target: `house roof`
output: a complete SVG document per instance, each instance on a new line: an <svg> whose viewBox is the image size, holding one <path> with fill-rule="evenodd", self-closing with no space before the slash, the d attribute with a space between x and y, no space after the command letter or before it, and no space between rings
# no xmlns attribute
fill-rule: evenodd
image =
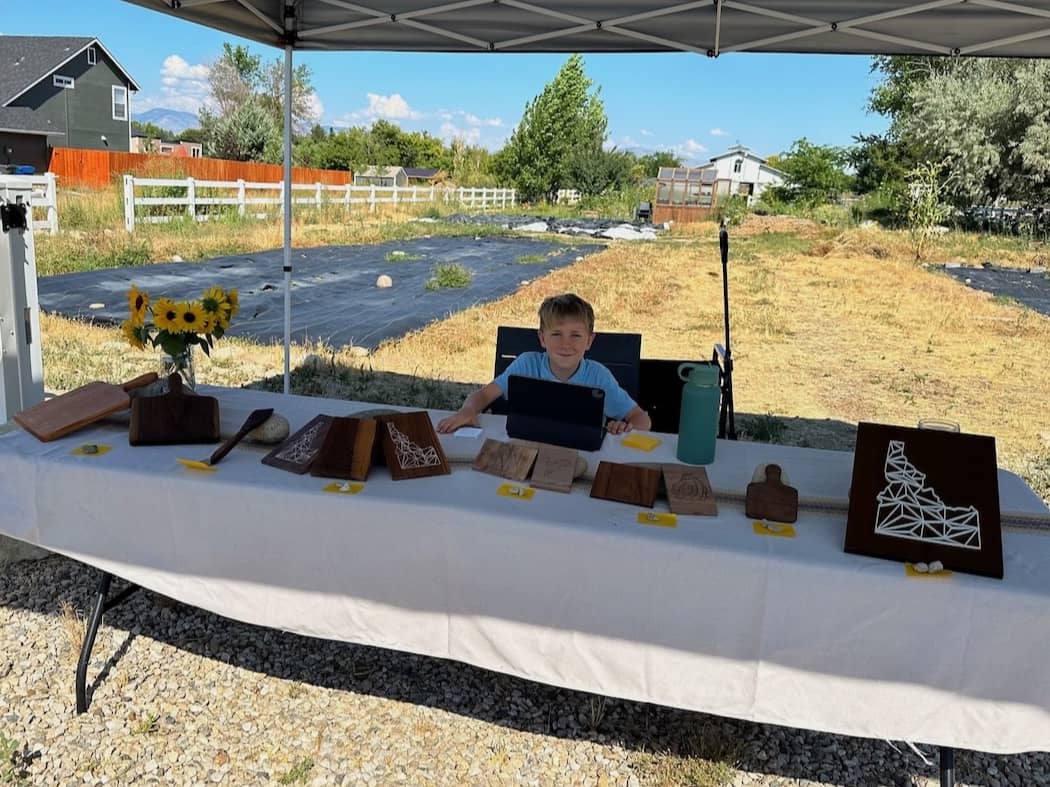
<svg viewBox="0 0 1050 787"><path fill-rule="evenodd" d="M714 162L729 157L740 156L758 161L761 164L765 164L765 159L755 153L747 147L742 145L736 145L731 147L724 152L716 156L711 157L710 161Z"/></svg>
<svg viewBox="0 0 1050 787"><path fill-rule="evenodd" d="M356 175L362 177L379 177L396 178L400 172L405 171L401 166L377 166L373 165L367 167Z"/></svg>
<svg viewBox="0 0 1050 787"><path fill-rule="evenodd" d="M65 134L56 128L52 122L41 117L31 109L22 107L0 107L0 132L7 132L23 134L43 135L54 134Z"/></svg>
<svg viewBox="0 0 1050 787"><path fill-rule="evenodd" d="M63 65L79 55L90 46L98 47L127 80L132 90L138 91L140 87L97 38L85 37L0 35L0 106L5 106L54 72Z"/></svg>
<svg viewBox="0 0 1050 787"><path fill-rule="evenodd" d="M407 177L412 178L426 178L426 179L435 177L440 171L439 169L425 168L404 168L404 171Z"/></svg>

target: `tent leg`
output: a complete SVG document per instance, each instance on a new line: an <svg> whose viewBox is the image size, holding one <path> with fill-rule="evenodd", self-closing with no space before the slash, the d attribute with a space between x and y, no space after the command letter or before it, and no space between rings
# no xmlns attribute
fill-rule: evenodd
<svg viewBox="0 0 1050 787"><path fill-rule="evenodd" d="M292 225L292 92L293 74L292 67L293 47L286 44L284 64L284 118L283 229L284 314L284 366L283 391L285 395L290 394L290 349L291 327L291 293L292 267L291 263Z"/></svg>
<svg viewBox="0 0 1050 787"><path fill-rule="evenodd" d="M113 577L109 572L103 572L97 593L94 609L83 639L75 677L76 714L82 714L87 711L89 701L87 696L86 681L87 669L95 640L104 613L118 605L140 588L136 585L130 585L113 598L107 598Z"/></svg>
<svg viewBox="0 0 1050 787"><path fill-rule="evenodd" d="M940 783L941 787L954 787L955 782L954 748L941 746L939 751L940 769Z"/></svg>

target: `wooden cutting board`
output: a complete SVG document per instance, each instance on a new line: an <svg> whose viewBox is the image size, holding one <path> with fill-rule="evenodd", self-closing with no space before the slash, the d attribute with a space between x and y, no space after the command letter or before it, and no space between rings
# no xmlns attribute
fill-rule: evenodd
<svg viewBox="0 0 1050 787"><path fill-rule="evenodd" d="M661 470L651 468L603 461L599 465L591 490L591 497L604 499L652 508L656 500L660 485Z"/></svg>
<svg viewBox="0 0 1050 787"><path fill-rule="evenodd" d="M336 417L332 419L319 452L310 467L311 476L365 481L371 468L374 442L376 434L376 421L372 418Z"/></svg>
<svg viewBox="0 0 1050 787"><path fill-rule="evenodd" d="M128 392L156 381L159 375L152 372L135 378L121 385L96 381L28 408L16 414L14 420L40 440L45 442L57 439L98 421L113 413L128 408L131 402Z"/></svg>
<svg viewBox="0 0 1050 787"><path fill-rule="evenodd" d="M173 373L169 378L169 389L167 393L157 396L136 398L132 404L129 432L129 444L134 445L215 443L220 441L219 403L215 397L192 395L187 395L183 392L181 377Z"/></svg>
<svg viewBox="0 0 1050 787"><path fill-rule="evenodd" d="M451 470L428 413L424 410L377 417L379 438L385 458L385 462L394 480L402 480L437 475L450 474Z"/></svg>
<svg viewBox="0 0 1050 787"><path fill-rule="evenodd" d="M521 482L526 480L538 454L538 449L487 438L472 465L474 470Z"/></svg>
<svg viewBox="0 0 1050 787"><path fill-rule="evenodd" d="M301 475L308 471L319 453L334 417L323 414L315 417L295 433L288 437L261 460L265 464Z"/></svg>
<svg viewBox="0 0 1050 787"><path fill-rule="evenodd" d="M717 516L718 508L711 485L704 467L690 466L679 464L663 464L662 471L671 513L687 515Z"/></svg>
<svg viewBox="0 0 1050 787"><path fill-rule="evenodd" d="M561 447L544 444L539 444L531 481L532 486L546 490L567 493L571 491L577 468L578 453L575 449ZM584 471L587 465L584 461Z"/></svg>

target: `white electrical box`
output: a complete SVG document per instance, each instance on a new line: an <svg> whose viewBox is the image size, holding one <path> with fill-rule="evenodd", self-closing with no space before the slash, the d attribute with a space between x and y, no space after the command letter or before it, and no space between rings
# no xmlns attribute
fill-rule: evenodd
<svg viewBox="0 0 1050 787"><path fill-rule="evenodd" d="M18 412L43 400L44 394L36 268L30 209L30 188L0 186L0 424L8 422Z"/></svg>

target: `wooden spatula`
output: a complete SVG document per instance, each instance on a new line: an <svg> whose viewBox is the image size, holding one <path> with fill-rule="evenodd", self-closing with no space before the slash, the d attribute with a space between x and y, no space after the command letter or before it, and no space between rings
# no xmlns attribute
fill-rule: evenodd
<svg viewBox="0 0 1050 787"><path fill-rule="evenodd" d="M220 461L251 431L264 423L274 412L273 408L263 408L252 411L237 433L229 438L208 458L201 460L177 459L180 464L193 469L209 469Z"/></svg>

